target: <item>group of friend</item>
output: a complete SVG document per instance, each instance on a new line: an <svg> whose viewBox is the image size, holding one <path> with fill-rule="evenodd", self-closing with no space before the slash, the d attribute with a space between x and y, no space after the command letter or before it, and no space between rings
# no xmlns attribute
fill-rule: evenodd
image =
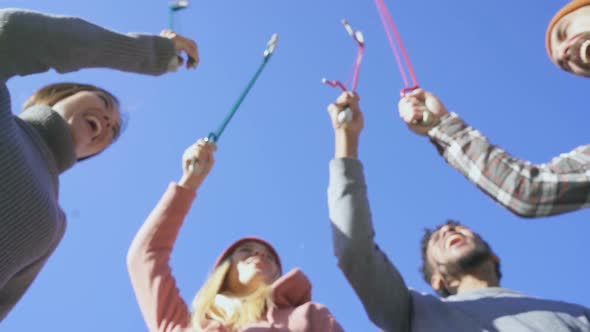
<svg viewBox="0 0 590 332"><path fill-rule="evenodd" d="M0 9L0 249L0 320L4 319L31 285L63 237L67 220L58 202L59 176L79 161L92 158L108 148L120 135L121 119L118 99L107 90L88 84L62 83L45 86L28 99L19 115L13 114L6 82L16 75L24 76L54 69L62 74L94 66L157 76L180 69L189 55L197 61L185 63L188 70L197 67L199 56L196 42L167 29L159 35L119 34L75 17L53 15L20 9ZM479 234L454 219L426 232L421 242L423 278L439 296L408 289L401 274L375 242L363 166L357 153L364 122L358 94L344 91L327 109L334 129L335 154L330 163L328 201L334 248L339 267L360 299L370 320L382 331L590 331L590 309L580 305L532 297L501 287L501 260ZM328 308L311 300L311 282L299 268L284 272L279 253L264 238L245 237L230 245L219 257L210 276L196 295L190 307L180 295L169 261L179 232L201 186L215 164L215 144L203 138L187 148L183 156L182 177L170 185L133 240L127 256L128 269L140 309L150 331L344 331ZM448 112L443 103L433 94L419 88L399 100L399 115L415 133L429 137L445 160L497 202L519 216L533 218L560 214L588 207L590 198L590 145L581 146L540 166L510 155L467 124L457 114ZM590 0L573 0L557 12L546 32L547 51L554 64L575 75L590 77ZM353 114L350 122L340 122L338 114L349 108ZM429 123L421 121L426 111L431 115Z"/></svg>

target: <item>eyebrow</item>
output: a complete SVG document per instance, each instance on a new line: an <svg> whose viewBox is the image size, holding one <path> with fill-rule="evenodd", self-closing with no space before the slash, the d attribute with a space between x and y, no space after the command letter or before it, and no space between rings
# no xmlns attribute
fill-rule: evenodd
<svg viewBox="0 0 590 332"><path fill-rule="evenodd" d="M100 93L97 93L98 97L104 102L106 108L108 109L112 107L112 103L109 99L111 98L107 98L104 94Z"/></svg>
<svg viewBox="0 0 590 332"><path fill-rule="evenodd" d="M268 255L272 257L276 262L277 260L277 258L275 254L269 249L265 246L261 246L267 254ZM251 250L255 248L255 246L257 245L248 243L239 247L237 250L241 249L246 248Z"/></svg>
<svg viewBox="0 0 590 332"><path fill-rule="evenodd" d="M429 241L431 243L436 243L440 237L440 229L431 234Z"/></svg>
<svg viewBox="0 0 590 332"><path fill-rule="evenodd" d="M556 31L556 38L558 42L565 40L565 31L566 33L568 26L569 28L569 22L565 21L563 21L557 26Z"/></svg>

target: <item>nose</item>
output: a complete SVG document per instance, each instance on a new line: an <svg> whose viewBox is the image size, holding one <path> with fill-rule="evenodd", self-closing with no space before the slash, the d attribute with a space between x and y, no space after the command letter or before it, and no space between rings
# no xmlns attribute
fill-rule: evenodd
<svg viewBox="0 0 590 332"><path fill-rule="evenodd" d="M252 255L255 256L261 257L266 259L270 259L270 255L267 251L262 248L256 248L252 250Z"/></svg>
<svg viewBox="0 0 590 332"><path fill-rule="evenodd" d="M446 226L441 227L440 231L443 236L444 236L444 234L452 230L453 230L453 226L449 225L444 225Z"/></svg>
<svg viewBox="0 0 590 332"><path fill-rule="evenodd" d="M451 225L444 225L444 226L440 228L439 233L440 231L440 238L443 239L446 237L447 233L455 231L455 226Z"/></svg>
<svg viewBox="0 0 590 332"><path fill-rule="evenodd" d="M253 251L253 255L258 256L263 256L264 258L265 254L263 250L259 248L255 248Z"/></svg>

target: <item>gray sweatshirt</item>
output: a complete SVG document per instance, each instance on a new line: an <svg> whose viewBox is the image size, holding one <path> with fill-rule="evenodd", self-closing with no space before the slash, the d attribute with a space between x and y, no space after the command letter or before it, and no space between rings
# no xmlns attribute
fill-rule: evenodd
<svg viewBox="0 0 590 332"><path fill-rule="evenodd" d="M374 242L374 233L362 165L360 161L353 159L337 159L330 162L330 181L328 194L330 217L332 223L334 247L339 266L362 302L371 321L382 330L390 332L404 332L408 331L423 332L431 331L444 332L481 331L497 332L544 331L552 332L579 331L590 332L590 309L577 305L563 302L533 298L508 289L500 288L487 288L448 297L443 299L408 289L400 273Z"/></svg>
<svg viewBox="0 0 590 332"><path fill-rule="evenodd" d="M53 69L62 73L90 67L104 67L155 75L165 73L175 61L175 47L172 41L161 37L142 35L123 35L109 31L77 18L53 16L17 9L0 9L0 225L0 321L4 318L29 287L62 238L65 230L65 216L58 203L59 175L77 162L72 137L67 123L47 106L36 106L26 110L17 117L11 111L10 95L5 83L13 76L33 74Z"/></svg>

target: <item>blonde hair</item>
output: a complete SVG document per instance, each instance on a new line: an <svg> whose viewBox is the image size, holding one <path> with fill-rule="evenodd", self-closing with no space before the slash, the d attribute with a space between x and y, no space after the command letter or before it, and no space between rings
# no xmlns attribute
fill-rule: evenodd
<svg viewBox="0 0 590 332"><path fill-rule="evenodd" d="M260 320L267 311L275 306L272 297L272 288L269 284L259 288L254 292L246 296L236 296L224 291L223 286L231 265L230 257L217 266L211 275L198 292L193 302L193 308L192 325L195 330L202 331L202 326L209 320L214 320L219 322L232 331L236 331L243 327L256 322Z"/></svg>

